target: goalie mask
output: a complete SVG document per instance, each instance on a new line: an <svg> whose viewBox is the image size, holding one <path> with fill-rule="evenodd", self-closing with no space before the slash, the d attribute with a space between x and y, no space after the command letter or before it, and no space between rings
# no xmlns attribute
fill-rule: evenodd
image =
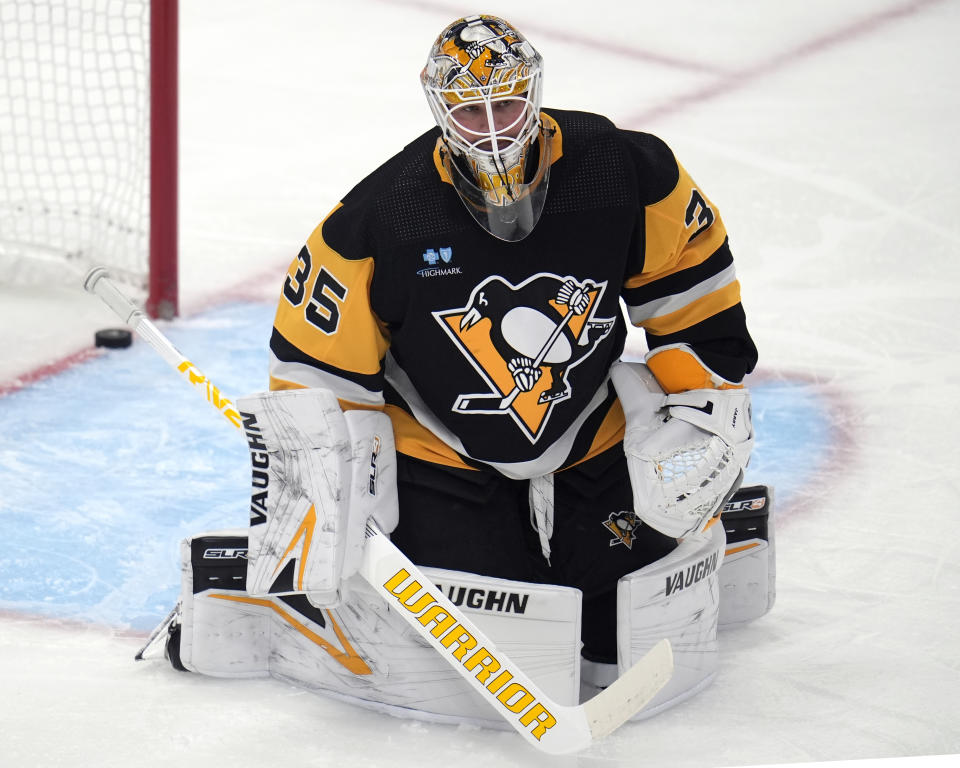
<svg viewBox="0 0 960 768"><path fill-rule="evenodd" d="M459 19L444 30L434 44L420 78L447 151L440 154L455 189L476 221L494 236L507 241L520 241L532 231L543 209L550 167L549 140L540 140L543 129L540 118L542 59L529 43L505 21L494 16L481 15Z"/></svg>

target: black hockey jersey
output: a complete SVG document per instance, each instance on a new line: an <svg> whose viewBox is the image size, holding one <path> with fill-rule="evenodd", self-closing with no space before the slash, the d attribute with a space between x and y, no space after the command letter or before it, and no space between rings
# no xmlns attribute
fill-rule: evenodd
<svg viewBox="0 0 960 768"><path fill-rule="evenodd" d="M623 414L609 380L609 368L621 355L627 330L620 299L631 322L645 329L650 346L687 343L707 366L727 380L738 382L756 363L756 351L747 330L725 228L717 210L656 136L619 129L602 116L547 109L543 118L552 142L550 179L544 211L532 234L517 243L498 240L476 225L445 174L437 128L426 133L358 184L312 234L292 264L282 287L271 343L271 388L325 387L334 391L346 408L384 408L391 417L400 453L453 466L487 466L515 478L533 477L574 464L616 444L623 436Z"/></svg>

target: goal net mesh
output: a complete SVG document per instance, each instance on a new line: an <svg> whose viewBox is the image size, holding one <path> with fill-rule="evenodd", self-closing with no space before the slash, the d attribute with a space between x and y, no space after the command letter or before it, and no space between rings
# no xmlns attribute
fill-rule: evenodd
<svg viewBox="0 0 960 768"><path fill-rule="evenodd" d="M150 9L148 0L1 0L0 5L0 281L17 284L51 280L74 281L93 264L107 265L114 276L143 290L147 283L149 235L149 52Z"/></svg>

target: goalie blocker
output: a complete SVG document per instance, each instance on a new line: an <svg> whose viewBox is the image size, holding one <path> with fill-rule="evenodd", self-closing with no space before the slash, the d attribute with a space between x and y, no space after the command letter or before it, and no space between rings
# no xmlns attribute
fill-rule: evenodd
<svg viewBox="0 0 960 768"><path fill-rule="evenodd" d="M252 596L247 590L247 529L200 534L182 543L182 588L178 606L144 650L148 656L164 641L168 660L178 669L219 677L242 678L271 676L306 689L396 715L501 728L505 720L396 615L399 610L415 610L398 583L395 603L389 606L357 575L344 580L339 606L319 608L303 593ZM664 636L670 639L676 660L673 679L637 717L649 716L686 699L706 686L715 675L718 657L717 629L761 617L771 608L776 594L771 494L765 486L741 488L725 506L721 525L688 537L671 554L621 579L618 586L618 664L600 664L580 659L580 592L572 588L506 580L435 568L423 568L424 573L500 647L509 647L512 658L557 702L570 705L590 698L617 678ZM484 674L483 659L456 645L463 640L438 615L430 625L438 638ZM509 683L491 672L489 685L501 685L498 693L519 707Z"/></svg>

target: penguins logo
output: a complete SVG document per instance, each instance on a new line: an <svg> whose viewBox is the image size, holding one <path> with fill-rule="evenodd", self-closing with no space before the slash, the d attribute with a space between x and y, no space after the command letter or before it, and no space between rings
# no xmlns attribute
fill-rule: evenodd
<svg viewBox="0 0 960 768"><path fill-rule="evenodd" d="M619 544L624 544L628 549L632 549L632 545L635 538L636 529L640 527L641 523L635 513L631 511L621 511L610 514L607 520L602 523L604 527L613 533L615 538L610 540L609 546L615 546Z"/></svg>
<svg viewBox="0 0 960 768"><path fill-rule="evenodd" d="M473 289L468 306L452 310L434 312L434 317L489 387L489 391L460 395L452 407L453 412L468 414L509 414L531 443L535 443L543 431L556 404L570 398L573 390L567 379L569 371L588 357L614 326L614 318L595 318L594 313L606 287L606 281L598 283L540 272L516 286L494 275Z"/></svg>
<svg viewBox="0 0 960 768"><path fill-rule="evenodd" d="M485 86L504 81L517 76L526 76L524 65L526 58L522 43L517 33L509 28L502 26L493 19L470 18L453 27L441 46L442 57L438 63L445 69L444 87L468 87Z"/></svg>

